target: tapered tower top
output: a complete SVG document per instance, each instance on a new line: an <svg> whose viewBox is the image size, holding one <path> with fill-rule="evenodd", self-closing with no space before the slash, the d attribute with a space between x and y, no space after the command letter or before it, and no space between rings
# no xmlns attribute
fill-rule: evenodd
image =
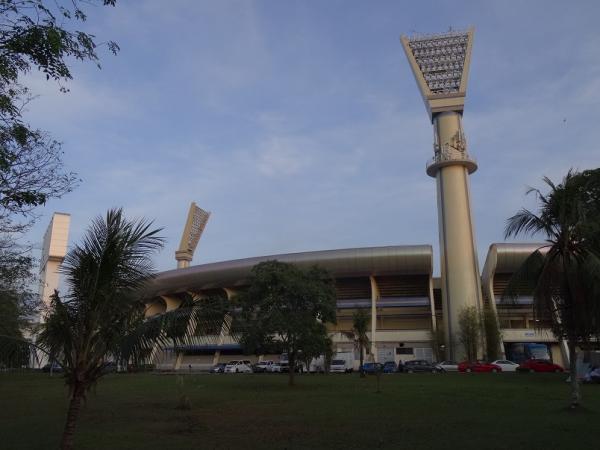
<svg viewBox="0 0 600 450"><path fill-rule="evenodd" d="M441 34L402 36L401 41L430 117L432 121L435 114L446 111L463 112L470 61L473 36L473 27L465 31L451 31Z"/></svg>
<svg viewBox="0 0 600 450"><path fill-rule="evenodd" d="M186 223L182 236L179 248L175 253L176 259L178 263L178 268L188 267L190 262L192 261L193 255L208 220L210 216L210 212L204 210L198 207L195 202L192 202L190 206Z"/></svg>

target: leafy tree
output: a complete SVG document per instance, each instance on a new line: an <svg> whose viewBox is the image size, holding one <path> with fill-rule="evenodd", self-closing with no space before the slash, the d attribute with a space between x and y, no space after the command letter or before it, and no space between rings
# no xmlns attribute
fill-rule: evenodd
<svg viewBox="0 0 600 450"><path fill-rule="evenodd" d="M34 315L38 308L39 296L31 291L34 278L31 272L33 265L31 258L23 255L18 251L5 248L0 248L0 289L0 335L22 339L31 319ZM13 351L0 356L0 365L11 367L19 367L28 363L27 357L30 349L21 349L17 344L13 343Z"/></svg>
<svg viewBox="0 0 600 450"><path fill-rule="evenodd" d="M466 360L471 361L475 361L477 358L479 344L481 332L481 326L479 314L476 307L470 306L472 307L465 307L460 311L459 318L459 340L464 348Z"/></svg>
<svg viewBox="0 0 600 450"><path fill-rule="evenodd" d="M59 143L51 139L47 133L32 128L22 120L23 106L32 99L28 88L21 83L21 77L34 69L41 71L46 77L62 84L72 78L68 63L73 60L90 61L98 64L97 46L94 35L78 30L66 28L70 22L84 22L87 17L81 6L84 3L98 3L73 0L68 2L35 0L2 0L0 4L0 206L0 220L6 221L9 214L29 214L34 207L45 203L48 198L60 196L71 189L76 180L73 173L64 173ZM110 40L106 45L115 54L118 50L118 45ZM114 5L117 0L101 0L103 5ZM63 84L61 90L67 92Z"/></svg>
<svg viewBox="0 0 600 450"><path fill-rule="evenodd" d="M538 214L524 208L507 220L505 237L543 234L546 238L546 244L531 254L511 278L504 296L514 298L525 289L532 293L534 318L542 320L551 318L552 330L557 338L566 340L569 352L569 361L571 377L571 407L576 408L580 405L581 397L576 371L576 347L600 336L600 168L579 173L570 170L558 186L545 176L543 180L550 190L546 195L538 189L530 188L527 192L535 195L539 205Z"/></svg>
<svg viewBox="0 0 600 450"><path fill-rule="evenodd" d="M344 333L349 339L353 340L355 347L359 350L360 372L360 377L364 379L365 374L363 369L365 349L369 349L370 342L367 334L369 329L370 316L362 309L358 309L353 315L353 329L348 333Z"/></svg>
<svg viewBox="0 0 600 450"><path fill-rule="evenodd" d="M320 332L317 333L306 335L306 339L303 345L302 351L298 355L299 361L303 364L307 371L309 371L313 360L322 356L325 364L326 355L332 351L333 342L330 335L323 337Z"/></svg>
<svg viewBox="0 0 600 450"><path fill-rule="evenodd" d="M325 346L329 338L327 334L326 323L336 323L336 296L332 280L326 271L317 267L303 270L293 265L275 261L268 261L256 265L253 269L248 289L237 297L237 302L241 308L241 317L244 325L241 331L240 341L247 351L259 353L276 350L288 353L289 365L289 385L294 385L294 370L300 354L305 350L309 353L320 342Z"/></svg>
<svg viewBox="0 0 600 450"><path fill-rule="evenodd" d="M116 0L87 1L83 0L1 0L0 5L0 271L6 272L14 271L23 275L22 281L30 281L33 270L32 258L26 258L31 248L16 245L20 236L35 220L35 208L51 198L57 198L71 191L78 182L76 175L64 169L60 143L50 137L48 133L31 126L23 119L23 108L33 99L33 93L23 83L23 76L37 69L49 79L58 82L61 91L67 92L66 82L73 77L68 64L75 60L98 62L96 38L91 34L75 29L69 25L85 22L86 18L82 5L100 4L114 6ZM32 297L27 289L18 293L12 288L11 292L21 298ZM11 311L16 315L10 320L16 320L28 312L18 308ZM105 46L115 54L118 50L118 45L108 41ZM15 262L17 257L21 257L16 267ZM10 307L4 304L5 312Z"/></svg>

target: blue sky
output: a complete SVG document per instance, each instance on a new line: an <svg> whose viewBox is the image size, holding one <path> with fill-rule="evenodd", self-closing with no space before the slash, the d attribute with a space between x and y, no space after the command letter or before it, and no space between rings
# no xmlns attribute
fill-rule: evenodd
<svg viewBox="0 0 600 450"><path fill-rule="evenodd" d="M116 8L90 8L85 28L102 40L116 40L122 49L116 58L102 48L102 71L89 64L74 64L70 93L60 94L58 86L32 73L28 82L39 97L28 107L27 119L63 142L65 164L84 180L75 191L40 208L41 218L26 239L38 244L54 210L72 214L71 242L79 239L92 218L118 205L129 215L153 218L168 242L156 259L157 268L164 270L175 267L174 255L191 200L212 213L192 264L252 256L321 249L429 243L438 248L435 180L425 174L425 161L432 156L432 128L399 41L400 34L476 27L464 123L470 153L478 159L479 169L471 178L473 210L480 260L484 260L489 244L503 241L504 221L522 206L534 206L524 195L527 185L540 186L543 174L558 180L571 167L582 169L600 166L600 26L600 1L582 1L235 1L121 0Z"/></svg>

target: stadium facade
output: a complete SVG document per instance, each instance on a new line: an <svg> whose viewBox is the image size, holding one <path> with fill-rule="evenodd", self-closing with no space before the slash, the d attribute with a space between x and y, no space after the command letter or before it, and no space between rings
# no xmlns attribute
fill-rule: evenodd
<svg viewBox="0 0 600 450"><path fill-rule="evenodd" d="M229 299L247 287L252 267L263 261L276 260L304 267L317 265L328 270L334 279L337 297L337 324L328 326L336 352L355 352L354 344L345 336L352 328L352 314L359 309L367 310L372 318L369 334L371 347L368 358L378 362L423 359L436 360L440 352L440 340L436 338L436 328L444 319L442 300L443 296L443 284L440 278L433 277L433 251L430 245L414 245L328 250L257 257L199 265L163 272L154 279L147 293L148 316L159 314L178 308L186 294L196 298L219 296ZM506 357L518 361L534 356L550 358L560 364L564 363L560 344L548 329L540 330L540 324L534 321L531 309L532 298L524 296L515 301L502 299L502 293L507 281L523 260L541 244L494 244L490 247L480 281L483 288L484 302L489 302L497 313L503 338L502 348ZM195 344L184 347L180 353L166 352L161 361L162 368L204 369L215 363L238 359L278 358L278 355L245 355L241 346L228 333L226 325Z"/></svg>

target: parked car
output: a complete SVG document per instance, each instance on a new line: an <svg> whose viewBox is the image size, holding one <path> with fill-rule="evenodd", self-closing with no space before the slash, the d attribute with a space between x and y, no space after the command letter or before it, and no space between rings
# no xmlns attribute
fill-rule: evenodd
<svg viewBox="0 0 600 450"><path fill-rule="evenodd" d="M458 368L459 372L491 372L495 373L502 372L502 368L498 365L489 363L484 361L477 361L473 362L465 361L458 364Z"/></svg>
<svg viewBox="0 0 600 450"><path fill-rule="evenodd" d="M525 361L518 366L517 370L521 372L553 372L557 373L564 372L564 369L559 365L555 364L550 361L546 360L541 360L531 359Z"/></svg>
<svg viewBox="0 0 600 450"><path fill-rule="evenodd" d="M519 364L508 360L496 360L491 363L491 364L495 364L501 367L502 371L505 372L515 372L519 366Z"/></svg>
<svg viewBox="0 0 600 450"><path fill-rule="evenodd" d="M437 366L437 365L426 360L412 360L410 361L404 361L402 368L402 372L406 373L421 372L429 372L436 373L443 372L445 371Z"/></svg>
<svg viewBox="0 0 600 450"><path fill-rule="evenodd" d="M231 361L226 364L224 371L224 373L252 373L252 370L250 361L244 360L240 360L238 361Z"/></svg>
<svg viewBox="0 0 600 450"><path fill-rule="evenodd" d="M382 373L384 365L380 363L368 362L370 363L364 363L362 367L364 373L369 374L376 374L377 372Z"/></svg>
<svg viewBox="0 0 600 450"><path fill-rule="evenodd" d="M225 363L219 363L215 365L210 369L211 374L212 373L224 373L226 365L228 365Z"/></svg>
<svg viewBox="0 0 600 450"><path fill-rule="evenodd" d="M451 371L458 371L458 364L454 361L448 360L440 362L436 366L446 372Z"/></svg>
<svg viewBox="0 0 600 450"><path fill-rule="evenodd" d="M267 361L262 361L258 363L253 366L253 369L255 373L259 373L270 372L270 368L274 363L274 361L270 360L265 360Z"/></svg>
<svg viewBox="0 0 600 450"><path fill-rule="evenodd" d="M383 364L383 373L393 373L397 371L397 366L395 362L393 361L388 361Z"/></svg>
<svg viewBox="0 0 600 450"><path fill-rule="evenodd" d="M275 373L281 373L282 371L282 363L276 362L273 363L273 364L269 366L268 371L268 372Z"/></svg>
<svg viewBox="0 0 600 450"><path fill-rule="evenodd" d="M289 362L274 362L273 364L269 365L268 372L273 373L289 373ZM303 373L306 371L304 365L298 362L296 365L295 373Z"/></svg>

